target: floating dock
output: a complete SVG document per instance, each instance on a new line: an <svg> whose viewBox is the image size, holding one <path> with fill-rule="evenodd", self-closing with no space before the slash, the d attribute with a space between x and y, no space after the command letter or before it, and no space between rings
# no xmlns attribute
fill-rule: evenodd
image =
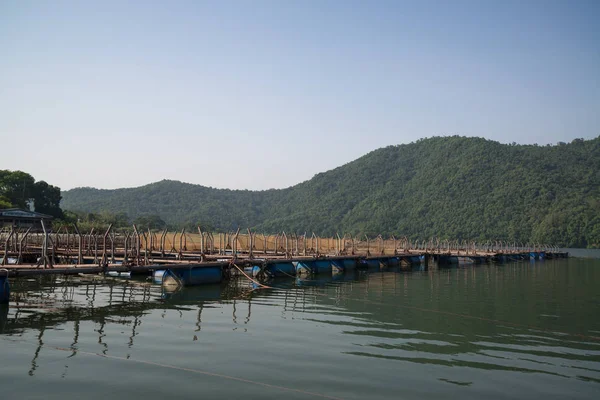
<svg viewBox="0 0 600 400"><path fill-rule="evenodd" d="M355 269L398 267L410 268L417 266L426 268L468 264L501 263L515 261L565 258L569 255L552 246L513 244L498 241L482 243L431 239L427 241L412 241L407 238L359 237L337 235L333 238L281 233L276 235L257 234L252 232L208 233L198 228L198 233L139 231L135 225L132 232L113 232L110 227L104 233L80 233L78 229L39 233L23 232L16 229L0 232L0 286L8 286L8 277L21 277L43 275L103 274L116 277L127 277L131 275L152 275L155 282L160 283L168 281L174 284L186 286L221 282L232 276L243 275L259 281L272 277L306 275L332 275ZM8 289L0 292L0 298L7 293Z"/></svg>

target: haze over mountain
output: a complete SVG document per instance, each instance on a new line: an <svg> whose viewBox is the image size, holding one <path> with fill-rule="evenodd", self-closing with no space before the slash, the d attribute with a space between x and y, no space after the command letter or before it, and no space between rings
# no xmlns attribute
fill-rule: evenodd
<svg viewBox="0 0 600 400"><path fill-rule="evenodd" d="M108 190L78 188L63 192L62 208L72 211L126 213L131 218L147 215L158 215L171 226L194 228L197 224L221 230L251 227L259 231L313 232L330 236L335 233L405 235L415 238L500 239L512 241L550 243L566 246L600 247L600 137L590 140L577 139L568 144L562 143L554 146L508 145L484 139L453 136L424 139L410 144L386 147L371 152L343 166L315 175L312 179L289 188L257 191L217 189L170 180L166 180L135 188ZM302 160L291 157L290 161L302 165Z"/></svg>

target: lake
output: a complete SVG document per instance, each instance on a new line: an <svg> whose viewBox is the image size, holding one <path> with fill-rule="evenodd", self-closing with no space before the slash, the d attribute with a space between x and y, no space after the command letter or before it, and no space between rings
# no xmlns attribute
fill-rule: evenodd
<svg viewBox="0 0 600 400"><path fill-rule="evenodd" d="M552 399L600 399L600 259L573 258L497 265L479 265L454 268L404 271L400 269L357 271L333 278L279 279L268 283L273 289L258 289L242 278L225 284L191 287L171 294L146 280L103 279L87 277L50 277L13 281L10 307L0 308L0 398L5 399L101 399L226 398L267 399L433 399L446 398L479 399L537 398Z"/></svg>

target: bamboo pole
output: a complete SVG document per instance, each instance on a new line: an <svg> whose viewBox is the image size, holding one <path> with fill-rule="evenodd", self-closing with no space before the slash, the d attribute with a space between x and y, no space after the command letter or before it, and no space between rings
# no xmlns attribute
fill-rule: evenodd
<svg viewBox="0 0 600 400"><path fill-rule="evenodd" d="M2 262L2 265L6 265L8 262L8 257L9 243L14 233L14 227L11 227L10 233L9 234L5 242L4 255Z"/></svg>
<svg viewBox="0 0 600 400"><path fill-rule="evenodd" d="M112 228L112 223L111 223L106 231L103 236L103 244L102 255L102 259L101 261L102 265L106 265L108 263L106 251L107 243L107 238Z"/></svg>
<svg viewBox="0 0 600 400"><path fill-rule="evenodd" d="M17 264L21 264L23 260L23 245L32 228L33 227L29 227L23 237L21 237L19 244L19 249L17 261Z"/></svg>

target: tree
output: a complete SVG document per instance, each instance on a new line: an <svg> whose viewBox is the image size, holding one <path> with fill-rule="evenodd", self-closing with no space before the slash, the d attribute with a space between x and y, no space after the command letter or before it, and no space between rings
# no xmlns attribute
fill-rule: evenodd
<svg viewBox="0 0 600 400"><path fill-rule="evenodd" d="M21 171L0 170L0 201L9 207L23 208L27 209L31 198L33 197L34 184L35 180L31 175Z"/></svg>
<svg viewBox="0 0 600 400"><path fill-rule="evenodd" d="M20 171L0 170L0 207L7 208L11 207L28 209L31 204L35 206L35 211L53 216L57 218L63 218L63 213L60 207L61 196L61 192L60 188L50 185L44 181L35 182L35 180L30 174Z"/></svg>
<svg viewBox="0 0 600 400"><path fill-rule="evenodd" d="M166 223L160 216L156 215L144 215L138 217L134 220L134 224L141 228L154 230L159 229L163 229L166 227Z"/></svg>
<svg viewBox="0 0 600 400"><path fill-rule="evenodd" d="M57 218L63 218L63 213L60 207L61 195L60 188L48 184L44 181L39 181L34 184L33 195L35 211L53 216Z"/></svg>

